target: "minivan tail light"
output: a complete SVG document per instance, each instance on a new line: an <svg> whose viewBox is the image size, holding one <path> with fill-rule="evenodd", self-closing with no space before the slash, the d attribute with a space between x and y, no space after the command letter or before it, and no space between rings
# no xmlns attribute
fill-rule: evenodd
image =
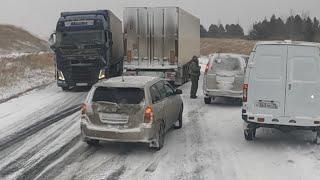
<svg viewBox="0 0 320 180"><path fill-rule="evenodd" d="M144 122L147 123L152 123L153 121L154 116L152 107L151 106L147 106L145 109L144 114Z"/></svg>
<svg viewBox="0 0 320 180"><path fill-rule="evenodd" d="M81 114L83 115L87 113L87 104L83 103L82 105L81 103Z"/></svg>
<svg viewBox="0 0 320 180"><path fill-rule="evenodd" d="M243 87L243 102L247 102L248 98L247 95L248 97L248 84L244 84Z"/></svg>

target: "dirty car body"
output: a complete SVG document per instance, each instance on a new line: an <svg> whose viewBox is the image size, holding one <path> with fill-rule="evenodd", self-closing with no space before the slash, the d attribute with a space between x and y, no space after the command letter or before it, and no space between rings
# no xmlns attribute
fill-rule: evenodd
<svg viewBox="0 0 320 180"><path fill-rule="evenodd" d="M118 77L103 81L95 85L89 93L82 109L81 124L81 129L84 141L89 142L103 140L103 141L124 142L136 142L149 143L150 147L162 148L159 144L159 137L169 130L178 119L179 113L182 109L183 103L179 94L171 87L169 83L159 78L139 76L127 76L125 77ZM156 90L158 94L154 95L152 90ZM167 92L166 89L172 93Z"/></svg>
<svg viewBox="0 0 320 180"><path fill-rule="evenodd" d="M203 89L205 97L205 101L207 102L212 99L216 97L227 97L241 99L242 97L242 88L244 79L244 75L246 66L246 63L243 55L237 54L214 54L210 56L209 61L206 68L204 78Z"/></svg>

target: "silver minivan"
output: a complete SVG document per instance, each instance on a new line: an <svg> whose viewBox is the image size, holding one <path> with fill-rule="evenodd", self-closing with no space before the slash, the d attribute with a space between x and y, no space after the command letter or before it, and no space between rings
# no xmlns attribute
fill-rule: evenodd
<svg viewBox="0 0 320 180"><path fill-rule="evenodd" d="M94 85L89 93L85 102L82 106L81 115L81 130L84 141L91 145L97 145L101 139L103 141L126 142L137 142L148 143L152 148L161 149L164 144L165 133L172 127L179 130L182 126L183 103L180 95L182 91L178 89L174 89L168 82L160 78L140 76L127 76L123 77L118 77L105 80Z"/></svg>
<svg viewBox="0 0 320 180"><path fill-rule="evenodd" d="M244 75L246 66L245 55L235 54L224 54L220 53L218 54L213 54L209 57L209 61L206 67L204 77L203 86L204 96L205 94L204 101L206 104L210 104L213 99L217 97L226 97L236 99L241 101L242 97L242 88L244 79Z"/></svg>
<svg viewBox="0 0 320 180"><path fill-rule="evenodd" d="M316 141L320 144L320 44L316 43L285 41L273 41L269 42L263 42L257 43L250 56L246 73L244 86L243 101L242 118L245 122L244 129L244 135L246 140L254 140L256 133L256 129L261 127L276 128L284 131L288 131L298 129L317 131Z"/></svg>

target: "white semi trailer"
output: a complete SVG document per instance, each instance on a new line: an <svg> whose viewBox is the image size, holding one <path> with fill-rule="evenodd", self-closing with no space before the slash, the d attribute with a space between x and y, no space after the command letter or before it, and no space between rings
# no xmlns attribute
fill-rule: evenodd
<svg viewBox="0 0 320 180"><path fill-rule="evenodd" d="M161 77L177 85L180 85L188 81L188 64L192 57L193 56L200 56L200 19L178 7L129 7L124 9L124 49L125 51L124 66L127 75L145 75Z"/></svg>

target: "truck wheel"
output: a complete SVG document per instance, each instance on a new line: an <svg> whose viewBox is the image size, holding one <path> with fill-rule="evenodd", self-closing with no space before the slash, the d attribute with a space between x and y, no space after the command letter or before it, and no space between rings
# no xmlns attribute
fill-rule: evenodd
<svg viewBox="0 0 320 180"><path fill-rule="evenodd" d="M182 119L183 115L183 109L182 109L179 114L178 120L177 121L174 125L174 129L181 129L182 127L183 122L182 121L183 117Z"/></svg>
<svg viewBox="0 0 320 180"><path fill-rule="evenodd" d="M65 87L61 87L63 91L67 91L70 90L69 86Z"/></svg>
<svg viewBox="0 0 320 180"><path fill-rule="evenodd" d="M99 140L95 140L90 139L86 140L86 143L90 146L98 146L99 144Z"/></svg>
<svg viewBox="0 0 320 180"><path fill-rule="evenodd" d="M244 136L247 141L251 141L255 139L256 133L256 129L245 129L244 132Z"/></svg>
<svg viewBox="0 0 320 180"><path fill-rule="evenodd" d="M205 97L204 100L205 104L211 104L211 99L212 101L211 97Z"/></svg>

